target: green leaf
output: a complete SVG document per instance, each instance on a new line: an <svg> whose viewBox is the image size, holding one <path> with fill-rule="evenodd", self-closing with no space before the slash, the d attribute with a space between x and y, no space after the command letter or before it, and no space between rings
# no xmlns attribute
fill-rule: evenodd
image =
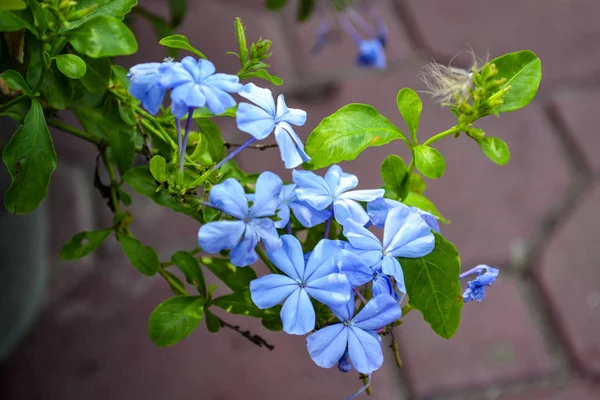
<svg viewBox="0 0 600 400"><path fill-rule="evenodd" d="M407 141L403 133L386 118L378 113L376 109L368 105L360 104L350 104L341 108L333 114L323 119L310 135L306 143L306 151L312 158L307 166L313 169L319 169L346 160L353 160L365 149L372 146L382 146L393 140L400 139Z"/></svg>
<svg viewBox="0 0 600 400"><path fill-rule="evenodd" d="M460 322L460 314L463 304L459 279L460 269L460 257L455 247L440 235L434 232L435 240L435 248L431 254L421 258L400 258L399 260L404 272L406 285L410 304L421 312L425 321L429 323L434 331L443 338L450 339L456 332Z"/></svg>
<svg viewBox="0 0 600 400"><path fill-rule="evenodd" d="M99 230L80 232L73 236L62 248L59 255L62 260L74 260L82 258L94 252L106 239L112 231L112 228Z"/></svg>
<svg viewBox="0 0 600 400"><path fill-rule="evenodd" d="M39 28L39 29L43 36L48 29L50 24L54 24L57 22L56 18L47 8L43 8L39 1L40 0L26 0L33 14L35 19L35 23Z"/></svg>
<svg viewBox="0 0 600 400"><path fill-rule="evenodd" d="M207 267L211 272L231 289L235 292L243 291L248 289L250 281L251 281L257 278L255 271L250 267L242 267L244 268L237 267L230 263L227 259L202 257L200 261L203 265Z"/></svg>
<svg viewBox="0 0 600 400"><path fill-rule="evenodd" d="M304 21L308 19L312 13L316 5L316 0L301 0L298 7L297 18L298 21Z"/></svg>
<svg viewBox="0 0 600 400"><path fill-rule="evenodd" d="M410 175L410 192L413 192L418 194L422 194L425 192L427 185L425 181L422 177L421 175L414 173Z"/></svg>
<svg viewBox="0 0 600 400"><path fill-rule="evenodd" d="M235 29L239 50L239 58L242 65L248 58L248 49L244 25L239 17L235 21Z"/></svg>
<svg viewBox="0 0 600 400"><path fill-rule="evenodd" d="M403 201L404 204L408 206L420 208L422 210L430 213L439 218L441 222L446 223L450 223L447 219L443 217L433 202L423 195L415 192L409 192L407 196Z"/></svg>
<svg viewBox="0 0 600 400"><path fill-rule="evenodd" d="M30 87L36 87L42 74L43 70L42 55L42 43L36 38L31 34L26 35L27 49L27 59L29 60L27 64L27 68L25 77Z"/></svg>
<svg viewBox="0 0 600 400"><path fill-rule="evenodd" d="M511 89L504 95L504 103L495 109L499 112L507 112L514 111L523 107L530 103L536 94L542 77L542 69L541 62L535 53L525 50L506 54L490 61L490 63L495 64L498 70L497 79L506 78L506 82L498 89L501 90L510 85Z"/></svg>
<svg viewBox="0 0 600 400"><path fill-rule="evenodd" d="M209 311L209 309L205 309L205 321L207 328L209 332L214 333L218 332L220 330L221 326L219 318Z"/></svg>
<svg viewBox="0 0 600 400"><path fill-rule="evenodd" d="M119 114L121 118L127 125L132 126L136 126L138 122L135 112L131 103L118 100L117 102Z"/></svg>
<svg viewBox="0 0 600 400"><path fill-rule="evenodd" d="M112 132L108 139L109 143L109 154L110 158L116 165L120 174L123 175L132 166L135 155L135 145L132 137L128 132L119 131L115 132Z"/></svg>
<svg viewBox="0 0 600 400"><path fill-rule="evenodd" d="M200 294L205 298L207 293L205 280L202 271L198 262L191 253L184 251L179 251L172 255L171 259L180 270L184 273L187 282L197 288Z"/></svg>
<svg viewBox="0 0 600 400"><path fill-rule="evenodd" d="M203 222L202 216L197 212L177 201L166 191L156 192L158 186L155 180L151 174L147 166L140 166L142 167L130 168L123 176L124 181L132 187L137 192L148 197L158 204L162 206L168 207L177 212L185 214L190 216L199 222Z"/></svg>
<svg viewBox="0 0 600 400"><path fill-rule="evenodd" d="M120 21L114 18L106 16L99 16L94 18L77 28L69 31L67 35L69 41L75 50L88 56L94 58L109 57L134 54L137 51L138 47L135 37L128 27Z"/></svg>
<svg viewBox="0 0 600 400"><path fill-rule="evenodd" d="M225 146L218 126L208 119L204 118L197 118L195 121L200 131L201 139L206 145L206 151L198 155L192 154L192 159L197 160L202 163L207 164L215 163L223 159L225 155Z"/></svg>
<svg viewBox="0 0 600 400"><path fill-rule="evenodd" d="M170 27L175 28L181 24L185 15L186 11L186 4L187 0L168 0L170 19Z"/></svg>
<svg viewBox="0 0 600 400"><path fill-rule="evenodd" d="M262 322L262 326L271 331L282 331L283 329L282 322L280 318L276 318L274 319L263 319Z"/></svg>
<svg viewBox="0 0 600 400"><path fill-rule="evenodd" d="M86 12L82 18L74 22L68 29L74 29L84 24L95 17L102 16L106 16L115 18L120 21L124 19L125 15L127 15L137 3L137 0L78 0L78 10L89 8L89 12ZM67 27L60 30L63 31L67 31Z"/></svg>
<svg viewBox="0 0 600 400"><path fill-rule="evenodd" d="M227 295L219 297L213 300L212 304L227 311L228 313L242 315L260 318L266 317L270 317L273 315L273 311L269 311L272 309L263 310L259 309L252 301L248 290L237 292Z"/></svg>
<svg viewBox="0 0 600 400"><path fill-rule="evenodd" d="M206 59L206 58L202 52L192 46L186 36L178 34L168 36L160 40L159 44L169 48L182 49L189 51L201 58Z"/></svg>
<svg viewBox="0 0 600 400"><path fill-rule="evenodd" d="M7 146L3 149L2 157L12 178L11 185L4 194L4 203L8 210L17 214L23 214L33 211L46 196L47 190L51 175L56 167L56 155L51 136L46 123L42 107L37 99L32 99L30 110L23 123L13 135Z"/></svg>
<svg viewBox="0 0 600 400"><path fill-rule="evenodd" d="M243 74L243 78L250 78L254 77L266 80L273 84L273 85L278 86L282 85L283 81L280 77L270 75L270 74L267 70L263 69L259 69L259 70L251 72L248 72Z"/></svg>
<svg viewBox="0 0 600 400"><path fill-rule="evenodd" d="M79 57L75 55L71 54L63 54L59 55L55 58L59 71L68 77L74 79L78 79L82 77L86 74L86 65L84 61Z"/></svg>
<svg viewBox="0 0 600 400"><path fill-rule="evenodd" d="M109 57L97 59L91 58L85 58L87 66L85 75L80 79L80 83L90 92L103 92L109 87L111 75L111 62Z"/></svg>
<svg viewBox="0 0 600 400"><path fill-rule="evenodd" d="M53 108L59 110L63 110L69 107L72 102L74 93L73 92L73 88L69 79L59 72L57 66L52 66L49 70L45 71L41 85L41 91L47 103Z"/></svg>
<svg viewBox="0 0 600 400"><path fill-rule="evenodd" d="M155 155L150 161L149 165L150 171L155 180L160 183L164 183L168 178L166 171L166 160L161 155Z"/></svg>
<svg viewBox="0 0 600 400"><path fill-rule="evenodd" d="M176 295L186 295L188 294L186 290L182 281L177 276L166 270L160 271L164 279L166 279L169 284L172 293Z"/></svg>
<svg viewBox="0 0 600 400"><path fill-rule="evenodd" d="M285 6L287 2L287 0L266 0L266 7L270 10L276 11L279 10Z"/></svg>
<svg viewBox="0 0 600 400"><path fill-rule="evenodd" d="M397 104L399 111L403 118L413 138L413 143L417 144L416 135L419 125L422 109L422 103L417 93L413 90L409 88L403 88L398 92L397 99Z"/></svg>
<svg viewBox="0 0 600 400"><path fill-rule="evenodd" d="M130 82L127 76L128 75L128 71L124 68L118 65L111 65L111 68L112 74L117 81L118 82L124 87L128 89L129 88Z"/></svg>
<svg viewBox="0 0 600 400"><path fill-rule="evenodd" d="M32 95L31 89L23 77L19 72L12 70L8 70L0 74L0 78L6 83L9 88L15 90L19 90L26 94L30 96Z"/></svg>
<svg viewBox="0 0 600 400"><path fill-rule="evenodd" d="M499 138L495 137L486 136L477 142L483 151L488 157L491 160L495 163L501 165L505 165L509 162L510 158L510 151L508 145L504 141Z"/></svg>
<svg viewBox="0 0 600 400"><path fill-rule="evenodd" d="M0 10L0 32L11 32L20 30L24 28L28 30L37 36L37 31L33 24L33 18L31 12L28 10L18 11L14 11Z"/></svg>
<svg viewBox="0 0 600 400"><path fill-rule="evenodd" d="M152 313L150 317L148 326L150 339L159 347L165 347L174 345L192 333L198 326L202 318L203 312L204 299L197 296L176 296L161 303Z"/></svg>
<svg viewBox="0 0 600 400"><path fill-rule="evenodd" d="M26 3L22 0L3 0L0 4L0 10L22 10L26 8L27 7Z"/></svg>
<svg viewBox="0 0 600 400"><path fill-rule="evenodd" d="M149 276L155 275L158 272L160 263L156 251L151 247L145 246L138 240L130 236L121 233L117 233L117 238L120 243L122 249L129 260L142 274Z"/></svg>
<svg viewBox="0 0 600 400"><path fill-rule="evenodd" d="M398 155L389 155L384 161L381 166L381 174L385 187L396 195L397 199L404 199L408 193L410 182L410 175L404 162Z"/></svg>
<svg viewBox="0 0 600 400"><path fill-rule="evenodd" d="M442 176L444 173L446 166L445 160L439 151L431 147L423 145L414 146L415 161L417 169L427 178L436 179Z"/></svg>

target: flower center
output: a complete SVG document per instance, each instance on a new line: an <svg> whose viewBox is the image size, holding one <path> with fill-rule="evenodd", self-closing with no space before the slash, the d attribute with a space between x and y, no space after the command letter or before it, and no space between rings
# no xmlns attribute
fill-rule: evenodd
<svg viewBox="0 0 600 400"><path fill-rule="evenodd" d="M348 327L352 325L353 325L353 324L352 320L347 320L343 322L344 326Z"/></svg>

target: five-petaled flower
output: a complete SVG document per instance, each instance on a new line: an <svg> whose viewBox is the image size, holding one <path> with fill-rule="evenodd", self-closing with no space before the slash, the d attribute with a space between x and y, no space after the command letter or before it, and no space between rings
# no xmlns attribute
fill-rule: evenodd
<svg viewBox="0 0 600 400"><path fill-rule="evenodd" d="M210 192L209 200L212 206L237 219L236 221L227 220L211 222L202 226L198 233L198 241L201 248L208 253L217 253L223 250L231 250L230 256L232 264L240 267L254 264L258 259L258 255L254 249L261 239L267 250L273 252L281 247L281 242L273 221L267 218L275 215L279 202L279 196L283 185L281 179L274 173L266 171L259 176L256 182L256 193L253 198L253 204L250 208L242 186L237 180L230 178L212 188Z"/></svg>
<svg viewBox="0 0 600 400"><path fill-rule="evenodd" d="M339 247L331 241L324 239L319 242L305 263L304 256L300 242L293 235L282 235L282 247L276 251L267 251L269 259L286 275L274 274L263 276L250 282L250 292L252 300L256 306L262 309L270 308L285 300L280 315L283 325L283 329L287 334L303 335L314 329L316 316L310 297L326 305L333 307L338 307L343 305L350 299L351 287L347 277L340 272Z"/></svg>
<svg viewBox="0 0 600 400"><path fill-rule="evenodd" d="M478 274L476 279L467 283L467 288L463 294L463 298L465 303L471 300L474 300L480 302L485 298L486 292L486 286L491 286L497 278L499 274L499 270L485 265L480 265L470 270ZM470 273L466 273L460 276L465 278Z"/></svg>
<svg viewBox="0 0 600 400"><path fill-rule="evenodd" d="M306 121L307 115L305 111L297 109L288 108L281 93L278 98L276 106L270 90L258 87L252 83L245 85L238 94L256 104L240 103L236 114L236 121L239 129L251 135L258 140L264 139L274 131L275 139L278 144L282 160L288 169L294 168L311 159L305 152L303 144L291 125L302 126Z"/></svg>
<svg viewBox="0 0 600 400"><path fill-rule="evenodd" d="M333 210L336 221L343 226L350 219L364 226L369 221L369 217L363 207L357 201L367 202L372 201L384 195L384 189L364 190L350 190L358 186L358 180L355 175L344 173L339 165L334 165L329 168L324 178L309 171L293 170L293 180L297 185L296 192L298 199L305 202L317 210L323 210L333 205Z"/></svg>
<svg viewBox="0 0 600 400"><path fill-rule="evenodd" d="M189 56L182 59L181 63L165 63L160 69L161 76L160 85L166 89L172 89L171 94L172 105L171 110L176 119L181 119L190 109L206 107L214 114L222 114L227 108L236 106L236 100L228 93L237 93L244 87L239 82L239 78L234 75L219 73L215 73L215 67L213 63L204 59L196 60Z"/></svg>
<svg viewBox="0 0 600 400"><path fill-rule="evenodd" d="M397 207L407 207L404 204L395 200L384 198L379 198L367 204L367 212L373 225L378 228L383 228L387 216L390 209ZM418 213L426 224L433 230L438 233L440 233L439 223L436 217L432 214L417 207L410 207L414 212Z"/></svg>
<svg viewBox="0 0 600 400"><path fill-rule="evenodd" d="M311 358L319 367L330 368L339 362L341 370L348 370L347 358L358 373L369 374L380 368L383 362L383 356L381 340L375 330L392 323L400 318L402 313L400 307L395 299L388 295L380 295L372 298L358 314L354 317L355 307L353 295L343 307L330 307L335 315L341 322L321 329L307 337L307 347Z"/></svg>
<svg viewBox="0 0 600 400"><path fill-rule="evenodd" d="M384 278L382 281L380 274L391 275L395 278L398 288L401 292L406 293L403 270L396 257L415 258L423 257L432 252L435 246L435 238L429 227L418 214L406 206L392 208L386 218L384 228L383 243L371 232L360 224L350 220L344 226L344 235L364 262L373 269L373 278L378 278L373 287L373 291L379 293L384 292L389 285Z"/></svg>

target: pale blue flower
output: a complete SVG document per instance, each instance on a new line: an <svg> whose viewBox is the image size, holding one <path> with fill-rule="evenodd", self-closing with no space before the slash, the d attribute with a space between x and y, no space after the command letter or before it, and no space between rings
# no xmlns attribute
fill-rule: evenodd
<svg viewBox="0 0 600 400"><path fill-rule="evenodd" d="M384 226L385 220L390 209L397 207L409 207L398 201L385 198L379 198L367 204L367 212L373 225L378 228L382 228ZM419 214L424 221L431 229L438 233L440 232L439 224L437 218L432 214L415 207L410 207L410 209Z"/></svg>
<svg viewBox="0 0 600 400"><path fill-rule="evenodd" d="M305 263L304 256L300 242L292 235L281 236L282 244L281 248L275 251L268 251L267 255L274 265L286 275L272 274L261 277L250 282L250 292L251 298L255 305L262 309L270 308L284 301L280 315L283 325L283 329L287 334L303 335L314 329L316 316L310 298L332 307L341 307L350 299L351 287L347 277L339 271L339 247L331 241L323 239L317 245Z"/></svg>
<svg viewBox="0 0 600 400"><path fill-rule="evenodd" d="M166 63L160 68L161 78L161 87L172 89L171 94L172 105L171 110L174 116L178 119L182 118L191 108L201 108L205 106L215 115L224 113L226 109L235 106L236 102L230 94L239 92L242 88L238 77L234 75L215 73L215 67L213 63L204 59L197 60L188 56L179 63Z"/></svg>
<svg viewBox="0 0 600 400"><path fill-rule="evenodd" d="M250 209L242 186L236 179L230 178L212 188L209 197L210 205L237 219L233 221L228 220L213 222L203 225L198 232L198 241L201 248L208 253L214 254L224 250L231 250L230 256L232 264L240 267L250 265L256 262L258 258L255 248L259 241L263 242L267 250L273 252L281 247L281 241L272 220L268 218L275 215L279 202L279 197L282 187L282 181L276 174L266 171L259 176L256 182L256 191L253 204Z"/></svg>
<svg viewBox="0 0 600 400"><path fill-rule="evenodd" d="M332 311L341 322L321 329L307 337L307 347L311 358L319 367L330 368L340 361L342 370L348 369L344 362L344 355L347 350L351 366L360 373L369 374L381 367L383 360L381 341L375 330L392 323L401 317L401 308L393 297L386 295L379 295L371 299L358 314L354 317L355 307L353 295L344 307L331 307Z"/></svg>
<svg viewBox="0 0 600 400"><path fill-rule="evenodd" d="M296 185L294 184L284 185L280 195L280 204L277 216L281 219L275 222L275 226L278 228L283 228L290 222L290 210L292 211L299 222L305 227L310 228L326 221L331 215L330 211L326 210L317 210L306 203L298 200L296 193Z"/></svg>
<svg viewBox="0 0 600 400"><path fill-rule="evenodd" d="M302 110L288 108L282 94L277 98L277 107L270 90L258 87L252 83L245 85L239 95L257 104L240 103L236 115L237 126L242 131L248 133L258 140L264 139L274 131L275 139L279 147L280 153L286 168L291 169L311 159L305 152L303 144L291 125L302 126L306 122L307 114Z"/></svg>
<svg viewBox="0 0 600 400"><path fill-rule="evenodd" d="M499 270L485 265L479 265L470 271L478 273L477 279L468 282L467 288L463 294L463 298L465 303L471 300L474 300L480 302L485 298L486 292L486 286L491 286L497 278L499 274ZM462 274L461 278L468 276L468 273Z"/></svg>
<svg viewBox="0 0 600 400"><path fill-rule="evenodd" d="M358 201L367 202L372 201L384 195L384 189L364 190L350 190L358 186L358 180L355 175L344 173L339 165L334 165L329 168L324 178L309 171L293 171L293 181L297 184L296 193L299 199L305 202L317 210L323 210L333 205L334 217L339 224L344 225L348 220L352 220L364 226L369 221L369 217L363 207Z"/></svg>
<svg viewBox="0 0 600 400"><path fill-rule="evenodd" d="M359 65L369 67L380 69L385 69L387 65L385 52L382 40L378 38L359 41L359 53L356 59L356 61Z"/></svg>
<svg viewBox="0 0 600 400"><path fill-rule="evenodd" d="M432 252L435 246L435 239L429 227L418 214L412 211L407 207L396 207L389 211L384 226L383 243L367 229L359 223L349 220L344 227L344 234L356 252L363 260L365 264L374 268L374 272L382 271L386 275L390 275L395 278L398 288L401 292L406 293L403 270L396 257L413 258L420 258Z"/></svg>
<svg viewBox="0 0 600 400"><path fill-rule="evenodd" d="M160 83L161 77L159 70L163 64L159 63L144 63L133 66L129 71L128 78L130 81L129 92L132 96L140 101L142 105L150 114L155 115L159 110L163 100L166 90Z"/></svg>

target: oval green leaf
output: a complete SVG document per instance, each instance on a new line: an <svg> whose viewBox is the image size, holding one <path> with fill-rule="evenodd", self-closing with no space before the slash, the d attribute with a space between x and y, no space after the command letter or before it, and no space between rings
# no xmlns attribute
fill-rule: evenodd
<svg viewBox="0 0 600 400"><path fill-rule="evenodd" d="M168 177L166 170L166 160L161 155L155 155L151 160L149 165L150 171L155 180L161 183L167 181Z"/></svg>
<svg viewBox="0 0 600 400"><path fill-rule="evenodd" d="M422 194L415 192L411 191L403 201L404 204L411 207L416 207L422 210L430 213L439 218L441 222L445 223L449 223L450 221L443 217L434 203Z"/></svg>
<svg viewBox="0 0 600 400"><path fill-rule="evenodd" d="M2 79L10 89L22 91L25 94L32 95L31 90L29 86L23 77L19 72L12 70L8 70L0 74L0 79Z"/></svg>
<svg viewBox="0 0 600 400"><path fill-rule="evenodd" d="M150 339L159 347L165 347L174 345L192 333L197 327L202 319L203 311L204 299L196 296L176 296L165 301L158 306L152 313L149 320L148 330Z"/></svg>
<svg viewBox="0 0 600 400"><path fill-rule="evenodd" d="M417 93L413 90L409 88L402 88L397 95L397 104L399 111L403 118L412 135L414 144L417 144L416 135L419 125L422 109L422 103Z"/></svg>
<svg viewBox="0 0 600 400"><path fill-rule="evenodd" d="M69 41L75 50L90 57L94 58L109 57L134 54L137 51L138 45L135 37L129 28L122 22L114 18L106 16L98 16L88 21L76 29L70 30L67 34Z"/></svg>
<svg viewBox="0 0 600 400"><path fill-rule="evenodd" d="M415 259L411 258L399 258L405 277L405 282L409 298L409 304L421 312L425 321L429 323L434 331L443 338L450 339L456 332L460 322L460 315L463 303L459 278L460 270L460 260L459 255L454 245L446 240L440 235L434 232L435 240L435 248L432 253L424 257Z"/></svg>
<svg viewBox="0 0 600 400"><path fill-rule="evenodd" d="M145 246L138 240L130 236L118 232L117 237L122 249L129 260L133 265L137 269L143 274L149 276L155 275L158 271L160 266L160 262L156 251L151 247Z"/></svg>
<svg viewBox="0 0 600 400"><path fill-rule="evenodd" d="M505 165L509 162L510 158L510 150L508 146L504 141L499 138L486 136L478 142L478 143L483 151L487 156L491 160L495 163L501 165Z"/></svg>
<svg viewBox="0 0 600 400"><path fill-rule="evenodd" d="M252 301L249 290L244 290L246 291L237 292L227 295L219 297L213 300L212 304L228 312L228 313L249 316L259 318L268 318L274 314L273 309L260 310Z"/></svg>
<svg viewBox="0 0 600 400"><path fill-rule="evenodd" d="M63 73L66 76L73 79L78 79L82 77L86 74L86 65L84 61L79 57L75 55L71 54L62 54L55 58L59 71Z"/></svg>
<svg viewBox="0 0 600 400"><path fill-rule="evenodd" d="M504 95L504 103L494 110L498 112L507 112L514 111L523 107L530 103L537 93L542 76L542 69L541 62L537 55L530 51L525 50L506 54L490 61L490 63L495 64L498 70L497 79L505 78L506 82L499 88L501 90L510 85L511 89Z"/></svg>
<svg viewBox="0 0 600 400"><path fill-rule="evenodd" d="M100 230L80 232L73 236L62 248L59 254L60 258L64 260L74 260L82 258L94 252L106 239L113 230L110 228Z"/></svg>
<svg viewBox="0 0 600 400"><path fill-rule="evenodd" d="M381 166L381 174L384 185L387 191L391 191L397 199L404 199L408 193L410 184L410 177L405 163L398 155L389 155L384 161Z"/></svg>
<svg viewBox="0 0 600 400"><path fill-rule="evenodd" d="M267 70L263 69L259 69L259 70L251 72L245 73L243 74L243 78L258 78L263 79L268 81L272 84L276 86L278 86L282 85L283 81L280 77L274 76L270 74Z"/></svg>
<svg viewBox="0 0 600 400"><path fill-rule="evenodd" d="M243 291L248 289L250 281L251 281L257 278L255 271L250 267L239 268L230 263L227 259L219 258L212 258L204 257L199 260L203 265L207 267L211 272L231 289L235 292Z"/></svg>
<svg viewBox="0 0 600 400"><path fill-rule="evenodd" d="M215 333L219 331L221 327L221 324L219 318L207 309L205 309L205 321L208 331L212 333Z"/></svg>
<svg viewBox="0 0 600 400"><path fill-rule="evenodd" d="M432 179L437 179L443 175L446 167L445 161L442 155L438 150L428 146L423 145L419 145L414 147L415 160L416 166L420 173L426 177Z"/></svg>
<svg viewBox="0 0 600 400"><path fill-rule="evenodd" d="M381 146L399 138L409 143L402 132L386 118L371 106L363 104L350 104L341 108L333 114L323 119L310 135L306 143L306 152L312 159L307 163L307 168L314 169L326 167L339 162L353 160L365 149L372 146Z"/></svg>
<svg viewBox="0 0 600 400"><path fill-rule="evenodd" d="M13 135L8 144L3 150L2 155L3 160L12 178L11 185L4 194L4 203L8 210L16 214L24 214L32 211L37 208L46 195L51 176L56 167L56 154L51 136L46 123L44 113L41 105L37 99L32 99L31 107L23 123Z"/></svg>
<svg viewBox="0 0 600 400"><path fill-rule="evenodd" d="M124 19L124 18L138 2L137 0L79 0L77 3L78 12L82 12L81 19L75 20L68 29L74 29L82 25L91 19L100 16L106 16L115 18L120 21ZM67 27L61 28L61 32L66 31Z"/></svg>
<svg viewBox="0 0 600 400"><path fill-rule="evenodd" d="M183 273L187 282L197 288L200 294L205 297L207 292L205 278L198 262L191 253L184 251L179 251L172 255L171 259L175 264Z"/></svg>
<svg viewBox="0 0 600 400"><path fill-rule="evenodd" d="M169 48L179 49L183 49L191 52L201 58L206 59L206 56L201 52L190 44L188 39L185 35L176 34L175 35L171 35L164 38L159 41L159 44Z"/></svg>

